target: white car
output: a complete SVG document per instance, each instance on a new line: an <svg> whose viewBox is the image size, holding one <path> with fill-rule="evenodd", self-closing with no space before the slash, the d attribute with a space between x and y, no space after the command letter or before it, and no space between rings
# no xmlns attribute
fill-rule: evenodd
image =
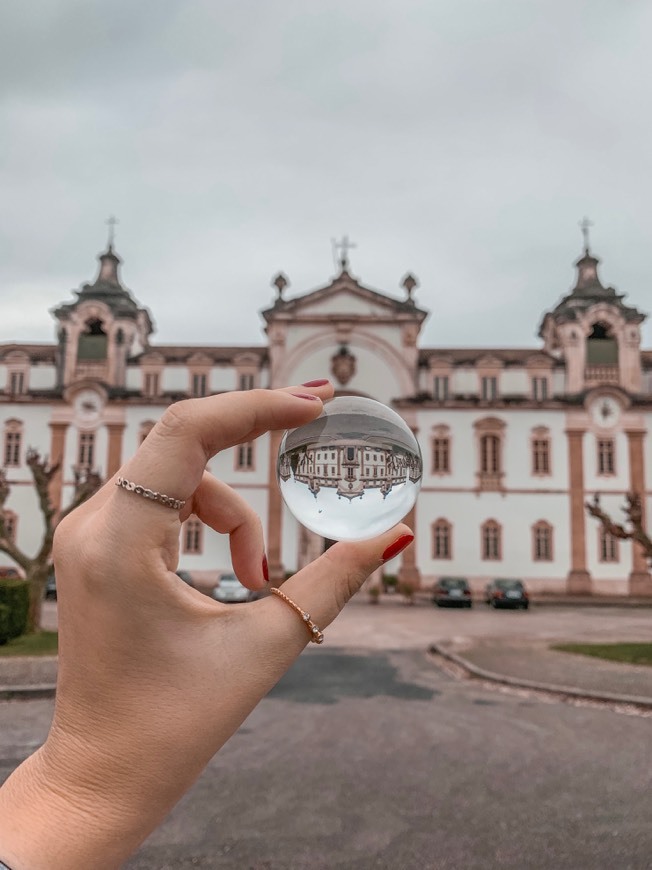
<svg viewBox="0 0 652 870"><path fill-rule="evenodd" d="M256 594L242 585L235 575L236 574L228 573L222 575L216 585L211 592L211 596L216 600L223 603L236 603L252 601L256 598Z"/></svg>

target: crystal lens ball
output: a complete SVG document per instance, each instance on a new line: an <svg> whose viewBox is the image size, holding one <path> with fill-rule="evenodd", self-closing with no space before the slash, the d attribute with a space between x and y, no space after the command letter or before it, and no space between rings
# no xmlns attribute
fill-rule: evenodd
<svg viewBox="0 0 652 870"><path fill-rule="evenodd" d="M398 414L378 401L358 397L340 397L327 402L320 417L305 425L285 432L281 442L277 462L277 477L284 501L295 518L308 529L330 540L362 540L385 532L405 517L415 503L422 481L422 460L419 446L413 433Z"/></svg>

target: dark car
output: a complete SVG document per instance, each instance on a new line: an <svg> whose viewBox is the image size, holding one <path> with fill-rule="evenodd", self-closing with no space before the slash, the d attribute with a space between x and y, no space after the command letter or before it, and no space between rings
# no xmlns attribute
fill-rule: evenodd
<svg viewBox="0 0 652 870"><path fill-rule="evenodd" d="M437 606L457 606L471 608L472 604L471 590L467 580L465 578L451 577L442 577L434 584L432 599L433 603Z"/></svg>
<svg viewBox="0 0 652 870"><path fill-rule="evenodd" d="M182 569L175 572L178 577L189 586L194 587L194 583L191 574L187 571Z"/></svg>
<svg viewBox="0 0 652 870"><path fill-rule="evenodd" d="M50 569L47 579L45 589L45 598L50 599L57 600L57 594L56 579L54 569Z"/></svg>
<svg viewBox="0 0 652 870"><path fill-rule="evenodd" d="M522 581L515 579L495 579L487 585L485 592L485 600L487 604L495 608L503 607L506 608L520 608L525 610L529 608L529 598Z"/></svg>

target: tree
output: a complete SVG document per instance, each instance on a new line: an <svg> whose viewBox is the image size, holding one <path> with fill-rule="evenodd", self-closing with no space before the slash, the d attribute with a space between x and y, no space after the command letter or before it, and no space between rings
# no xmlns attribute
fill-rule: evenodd
<svg viewBox="0 0 652 870"><path fill-rule="evenodd" d="M50 483L59 470L60 463L52 464L35 449L29 448L26 455L26 462L31 472L44 525L43 534L38 551L31 557L21 550L8 534L5 521L4 507L11 489L4 470L0 470L0 550L12 558L24 570L26 581L29 585L29 608L27 624L27 632L38 632L40 628L42 602L46 584L51 565L52 548L55 530L60 521L96 492L103 483L97 471L74 469L75 489L71 503L62 511L57 511L52 504L50 493Z"/></svg>
<svg viewBox="0 0 652 870"><path fill-rule="evenodd" d="M622 509L625 515L625 522L621 524L614 521L600 506L599 494L595 493L593 502L586 502L586 508L590 515L598 519L605 531L617 538L624 540L632 540L640 544L652 568L652 539L643 527L643 510L641 498L637 493L629 493L626 497L626 504Z"/></svg>

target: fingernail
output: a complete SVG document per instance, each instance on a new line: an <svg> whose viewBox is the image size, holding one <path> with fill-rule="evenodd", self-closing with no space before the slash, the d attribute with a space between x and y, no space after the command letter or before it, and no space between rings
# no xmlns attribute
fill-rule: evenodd
<svg viewBox="0 0 652 870"><path fill-rule="evenodd" d="M313 387L318 387L329 383L328 379L319 379L303 383L302 386Z"/></svg>
<svg viewBox="0 0 652 870"><path fill-rule="evenodd" d="M410 534L404 534L386 548L381 557L382 562L386 562L398 555L403 550L414 540L414 535Z"/></svg>
<svg viewBox="0 0 652 870"><path fill-rule="evenodd" d="M262 569L265 582L269 582L269 578L268 561L265 553L262 560Z"/></svg>
<svg viewBox="0 0 652 870"><path fill-rule="evenodd" d="M292 395L298 398L316 401L320 401L318 397L313 395L307 394L297 394L293 393L290 395Z"/></svg>

